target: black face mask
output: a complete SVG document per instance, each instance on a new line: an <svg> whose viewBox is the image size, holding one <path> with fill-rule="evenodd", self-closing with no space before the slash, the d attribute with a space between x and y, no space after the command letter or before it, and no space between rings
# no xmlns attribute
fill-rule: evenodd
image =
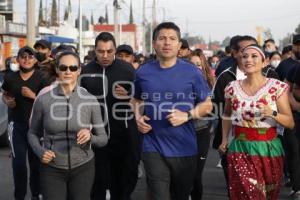
<svg viewBox="0 0 300 200"><path fill-rule="evenodd" d="M28 73L34 70L34 66L28 69L29 68L25 68L21 66L20 65L20 70L24 73Z"/></svg>
<svg viewBox="0 0 300 200"><path fill-rule="evenodd" d="M46 53L44 53L38 52L37 54L36 52L36 57L38 61L38 62L42 62L46 60L47 58Z"/></svg>

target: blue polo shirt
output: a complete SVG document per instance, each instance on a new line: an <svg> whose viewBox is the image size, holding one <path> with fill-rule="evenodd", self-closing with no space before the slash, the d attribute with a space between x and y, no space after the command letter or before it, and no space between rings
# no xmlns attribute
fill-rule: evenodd
<svg viewBox="0 0 300 200"><path fill-rule="evenodd" d="M195 107L196 104L205 100L210 94L210 90L206 81L201 72L197 67L190 63L180 59L178 59L175 65L169 68L162 68L157 60L149 62L143 65L137 70L135 84L135 98L145 101L144 114L150 118L150 121L146 122L152 126L152 130L148 133L144 135L143 142L143 152L157 152L166 157L177 157L192 156L197 154L197 145L194 127L192 120L177 127L172 126L166 118L170 109L177 109L185 112L190 110Z"/></svg>

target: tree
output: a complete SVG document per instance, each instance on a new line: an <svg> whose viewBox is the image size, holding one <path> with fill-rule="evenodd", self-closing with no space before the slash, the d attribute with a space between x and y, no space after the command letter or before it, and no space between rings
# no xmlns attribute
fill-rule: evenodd
<svg viewBox="0 0 300 200"><path fill-rule="evenodd" d="M65 11L64 17L64 21L68 21L69 19L72 8L71 7L71 1L69 0L68 3L68 5Z"/></svg>
<svg viewBox="0 0 300 200"><path fill-rule="evenodd" d="M151 27L151 23L147 23L145 26L147 27L145 27L146 29L146 34L145 32L146 37L145 35L146 39L146 50L147 52L151 52L150 46L151 47L150 43L152 42L152 38Z"/></svg>
<svg viewBox="0 0 300 200"><path fill-rule="evenodd" d="M58 16L57 7L56 0L53 0L52 3L51 14L51 18L50 25L53 26L58 26L59 22L58 24Z"/></svg>
<svg viewBox="0 0 300 200"><path fill-rule="evenodd" d="M300 34L300 23L297 28L296 27L295 32L296 34Z"/></svg>
<svg viewBox="0 0 300 200"><path fill-rule="evenodd" d="M68 8L65 9L64 17L64 21L67 21L69 17L69 15Z"/></svg>
<svg viewBox="0 0 300 200"><path fill-rule="evenodd" d="M107 6L106 4L106 10L105 17L105 21L108 25L109 24L108 11Z"/></svg>
<svg viewBox="0 0 300 200"><path fill-rule="evenodd" d="M190 46L194 46L198 44L204 44L206 43L203 37L199 36L190 36L185 38L188 42Z"/></svg>
<svg viewBox="0 0 300 200"><path fill-rule="evenodd" d="M93 11L91 13L91 17L90 21L91 25L94 25L94 22Z"/></svg>
<svg viewBox="0 0 300 200"><path fill-rule="evenodd" d="M220 45L220 42L216 40L213 41L209 43L212 45Z"/></svg>
<svg viewBox="0 0 300 200"><path fill-rule="evenodd" d="M226 36L228 37L225 37L221 44L222 48L223 47L229 46L231 38L232 37Z"/></svg>
<svg viewBox="0 0 300 200"><path fill-rule="evenodd" d="M282 48L286 46L291 44L292 34L290 33L288 33L284 38L280 40L280 47Z"/></svg>
<svg viewBox="0 0 300 200"><path fill-rule="evenodd" d="M39 11L38 26L45 26L46 25L43 14L43 5L42 1L44 0L40 0Z"/></svg>
<svg viewBox="0 0 300 200"><path fill-rule="evenodd" d="M134 23L133 16L132 2L131 0L130 7L130 11L129 20L129 24L133 24Z"/></svg>
<svg viewBox="0 0 300 200"><path fill-rule="evenodd" d="M106 19L102 16L100 16L98 20L99 25L100 24L102 24L106 23Z"/></svg>

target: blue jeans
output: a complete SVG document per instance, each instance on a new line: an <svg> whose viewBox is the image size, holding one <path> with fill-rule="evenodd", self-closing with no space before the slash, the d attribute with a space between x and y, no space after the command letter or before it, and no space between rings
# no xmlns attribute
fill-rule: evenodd
<svg viewBox="0 0 300 200"><path fill-rule="evenodd" d="M14 189L14 195L16 200L24 200L26 195L27 189L27 162L26 164L27 158L28 153L28 160L30 168L30 185L31 193L33 197L37 197L40 193L39 174L39 168L40 162L37 156L33 152L31 148L29 147L27 139L28 126L27 123L22 123L14 122L13 131L12 141L13 145L14 153L15 154L12 160L13 173L14 183L15 188Z"/></svg>

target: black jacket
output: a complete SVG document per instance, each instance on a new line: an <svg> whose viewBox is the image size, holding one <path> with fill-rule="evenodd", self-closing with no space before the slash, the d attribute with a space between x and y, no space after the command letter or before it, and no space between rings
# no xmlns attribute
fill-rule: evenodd
<svg viewBox="0 0 300 200"><path fill-rule="evenodd" d="M88 90L92 94L96 96L101 105L101 110L103 114L103 120L106 124L107 133L110 134L111 139L118 136L122 137L125 131L128 126L129 121L133 121L132 113L129 112L129 99L119 99L114 96L113 93L115 86L117 83L123 86L126 90L131 92L135 77L135 71L133 67L128 63L118 59L115 59L111 65L105 68L101 67L95 60L91 62L86 66L82 68L82 73L80 83L80 85ZM123 105L117 106L116 107L118 103ZM116 109L124 109L118 111ZM127 119L131 116L131 120ZM114 110L113 106L116 106ZM120 119L116 118L120 116Z"/></svg>
<svg viewBox="0 0 300 200"><path fill-rule="evenodd" d="M218 149L218 148L222 141L222 122L221 118L223 113L225 101L224 94L224 90L227 85L232 81L236 80L236 78L237 66L233 66L228 69L222 72L218 77L216 81L215 85L213 89L213 96L212 100L215 105L217 105L218 110L214 110L214 114L218 114L218 120L219 118L217 125L215 129L215 136L213 142L213 148ZM266 66L262 71L263 75L269 78L272 78L279 79L278 75L277 74L274 69L270 66Z"/></svg>
<svg viewBox="0 0 300 200"><path fill-rule="evenodd" d="M129 151L133 153L136 162L139 162L141 149L140 142L140 137L138 132L134 114L129 105L130 98L126 99L120 99L113 95L114 88L117 83L122 86L132 95L134 81L135 79L135 69L128 63L119 59L115 59L111 65L105 68L100 66L95 59L83 68L81 77L79 81L80 85L88 90L88 92L96 96L101 105L102 117L103 120L106 125L105 128L109 136L109 141L107 146L112 147L118 147L119 145L123 145L127 146Z"/></svg>

